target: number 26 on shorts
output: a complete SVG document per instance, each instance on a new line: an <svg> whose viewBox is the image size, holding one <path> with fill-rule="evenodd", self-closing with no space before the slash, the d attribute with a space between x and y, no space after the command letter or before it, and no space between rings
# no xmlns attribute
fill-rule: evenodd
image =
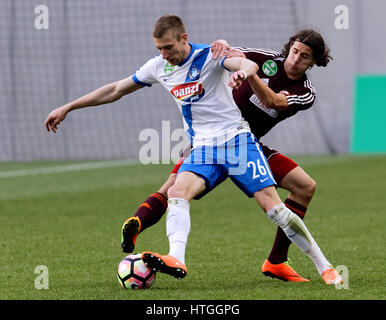
<svg viewBox="0 0 386 320"><path fill-rule="evenodd" d="M252 175L253 174L252 178L254 179L258 178L262 175L263 176L267 174L267 171L265 167L260 163L260 158L259 160L258 158L256 163L253 161L249 161L247 164L248 168L252 166L253 171Z"/></svg>

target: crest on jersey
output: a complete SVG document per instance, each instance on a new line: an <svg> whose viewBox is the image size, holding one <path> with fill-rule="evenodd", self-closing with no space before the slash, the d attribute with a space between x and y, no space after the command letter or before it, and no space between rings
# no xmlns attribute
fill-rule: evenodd
<svg viewBox="0 0 386 320"><path fill-rule="evenodd" d="M200 70L195 66L193 64L189 71L189 78L192 79L198 79L198 78L200 74Z"/></svg>
<svg viewBox="0 0 386 320"><path fill-rule="evenodd" d="M173 96L177 99L184 102L189 102L189 103L198 101L199 100L204 96L205 91L203 88L202 83L198 82L190 82L182 84L176 86L170 91Z"/></svg>
<svg viewBox="0 0 386 320"><path fill-rule="evenodd" d="M272 76L276 74L277 72L277 65L275 61L271 60L267 60L263 65L262 68L263 72L268 76Z"/></svg>

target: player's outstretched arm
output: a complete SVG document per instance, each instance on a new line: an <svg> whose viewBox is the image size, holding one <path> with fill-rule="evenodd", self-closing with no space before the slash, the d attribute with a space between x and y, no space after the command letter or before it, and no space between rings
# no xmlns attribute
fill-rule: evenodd
<svg viewBox="0 0 386 320"><path fill-rule="evenodd" d="M258 70L258 65L254 62L248 59L237 57L231 57L233 58L228 58L224 60L224 66L231 71L235 71L231 75L229 81L229 85L234 89L238 89L241 85L243 81L256 74Z"/></svg>
<svg viewBox="0 0 386 320"><path fill-rule="evenodd" d="M101 105L113 102L120 99L123 96L133 92L143 87L135 83L132 79L132 76L124 79L108 84L97 89L77 99L62 106L57 108L50 112L45 121L45 126L48 131L52 130L55 134L56 133L58 125L65 119L67 114L73 110L88 107Z"/></svg>
<svg viewBox="0 0 386 320"><path fill-rule="evenodd" d="M247 78L254 92L264 104L266 107L278 110L282 110L288 107L288 105L285 92L276 93L272 90L255 74ZM242 58L246 58L245 54L241 51L231 48L226 40L221 39L214 41L211 45L213 60L220 56L221 57L225 55L228 59L236 57ZM232 75L230 84L233 89L238 89L244 79L242 77L243 75L239 72Z"/></svg>

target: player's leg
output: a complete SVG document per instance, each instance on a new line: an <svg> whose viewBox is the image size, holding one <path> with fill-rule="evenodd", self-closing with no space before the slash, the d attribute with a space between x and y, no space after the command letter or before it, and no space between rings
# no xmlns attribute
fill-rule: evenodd
<svg viewBox="0 0 386 320"><path fill-rule="evenodd" d="M275 189L275 179L271 176L273 175L267 163L264 150L277 151L264 147L262 148L253 138L248 143L248 150L247 169L244 174L231 176L231 179L251 198L255 192L261 190L259 194L263 194L267 193L267 195L259 197L259 203L265 211L267 211L274 206L282 203L282 202L277 193L273 193L269 190ZM263 271L265 275L273 276L286 281L309 281L301 277L290 267L286 264L275 265L273 268L270 264L268 270L266 270L269 262L266 260Z"/></svg>
<svg viewBox="0 0 386 320"><path fill-rule="evenodd" d="M280 183L280 187L290 191L289 195L287 196L286 201L288 198L288 206L291 206L291 203L296 203L293 207L296 211L298 206L300 206L300 215L304 215L306 210L308 206L311 201L316 189L317 183L299 166L298 166L285 175L282 179Z"/></svg>
<svg viewBox="0 0 386 320"><path fill-rule="evenodd" d="M310 202L315 191L316 185L315 181L300 167L296 166L281 178L277 180L280 187L289 191L291 191L284 202L285 206L302 219L304 219L308 205ZM280 264L286 262L288 259L288 250L291 242L280 227L278 227L273 246L268 258L268 261L272 264ZM275 158L281 158L280 164L282 167L286 167L286 162L293 161L281 155ZM273 166L269 165L276 179L275 170L279 164L277 160Z"/></svg>
<svg viewBox="0 0 386 320"><path fill-rule="evenodd" d="M326 283L331 284L342 280L338 273L334 270L321 251L305 225L301 219L283 204L275 188L273 176L266 159L259 144L252 135L247 138L247 157L243 163L247 163L245 173L229 177L249 196L253 195L260 206L266 213L268 218L281 228L290 240L294 243L311 258Z"/></svg>
<svg viewBox="0 0 386 320"><path fill-rule="evenodd" d="M190 230L190 206L189 201L194 197L204 191L205 187L205 180L192 172L184 171L179 173L173 186L168 190L168 211L166 223L166 229L169 242L169 251L168 255L161 255L154 252L146 251L142 253L142 259L147 266L159 272L166 273L180 279L186 276L187 270L185 263L185 251Z"/></svg>
<svg viewBox="0 0 386 320"><path fill-rule="evenodd" d="M264 154L268 160L269 165L276 181L279 187L291 191L287 199L303 207L307 208L312 198L316 188L316 182L293 160L281 154L277 151L266 146L261 146Z"/></svg>
<svg viewBox="0 0 386 320"><path fill-rule="evenodd" d="M273 245L270 254L263 264L261 270L265 275L285 281L303 282L307 282L308 280L300 276L289 264L288 253L291 241L280 227L278 227L276 233ZM284 202L284 205L301 218L302 220L306 213L307 207L314 189L314 183L312 179L308 180L306 176L302 176L304 171L299 167L293 169L279 182L281 187L290 191L290 194ZM299 194L297 191L291 192L295 189L300 191L303 189L298 189L299 185L304 185L304 190L309 190ZM271 167L272 171L275 176L275 169Z"/></svg>
<svg viewBox="0 0 386 320"><path fill-rule="evenodd" d="M181 158L176 164L171 173L168 179L161 187L158 191L150 195L138 208L135 214L123 223L121 235L121 245L123 252L129 253L133 252L138 234L142 232L149 227L157 223L162 217L166 211L167 207L167 199L168 201L167 193L170 187L174 184L178 170L185 159Z"/></svg>
<svg viewBox="0 0 386 320"><path fill-rule="evenodd" d="M284 203L291 211L303 219L306 213L308 204L311 200L316 188L316 184L314 180L300 168L296 162L274 150L266 146L262 146L264 154L268 159L270 167L278 186L290 192ZM291 242L282 229L278 227L270 254L263 264L261 270L265 275L285 281L293 281L300 282L309 280L302 277L289 265L288 252Z"/></svg>
<svg viewBox="0 0 386 320"><path fill-rule="evenodd" d="M131 217L127 219L124 223L122 227L121 240L121 245L123 252L129 253L133 252L136 242L137 236L147 228L157 223L161 218L165 212L167 208L167 196L163 192L158 191L148 196L148 197L138 208L135 214ZM167 183L175 179L175 173L168 178Z"/></svg>
<svg viewBox="0 0 386 320"><path fill-rule="evenodd" d="M254 193L255 199L266 213L268 218L280 227L282 228L287 237L305 253L307 254L314 263L319 273L323 278L326 284L332 284L341 283L342 279L325 257L307 228L303 221L282 203L274 187L268 187Z"/></svg>
<svg viewBox="0 0 386 320"><path fill-rule="evenodd" d="M279 187L289 190L290 194L284 202L285 205L302 219L303 219L307 209L307 206L313 194L312 185L313 180L308 175L305 177L300 173L305 172L299 168L297 163L281 154L276 150L262 144L261 145L264 154L267 159L273 175ZM295 281L297 282L310 281L300 276L289 264L288 251L291 242L282 229L278 226L272 249L268 257L264 262L261 269L264 275L279 279L285 281Z"/></svg>
<svg viewBox="0 0 386 320"><path fill-rule="evenodd" d="M166 220L166 228L169 241L169 255L163 255L148 251L142 253L142 260L150 267L156 270L173 276L180 279L186 276L187 270L185 263L185 251L188 237L190 230L190 206L189 201L194 198L196 199L200 198L226 179L226 176L221 168L217 165L213 164L213 155L205 158L211 164L201 163L202 155L205 154L205 147L193 149L191 154L182 165L180 169L175 182L168 192L168 212Z"/></svg>
<svg viewBox="0 0 386 320"><path fill-rule="evenodd" d="M267 276L285 281L298 282L308 282L309 280L301 276L289 265L287 256L289 247L292 242L287 236L280 226L279 228L278 226L275 238L274 243L269 256L264 262L261 268L261 270L265 276ZM271 168L273 173L275 169ZM284 203L286 206L288 204Z"/></svg>

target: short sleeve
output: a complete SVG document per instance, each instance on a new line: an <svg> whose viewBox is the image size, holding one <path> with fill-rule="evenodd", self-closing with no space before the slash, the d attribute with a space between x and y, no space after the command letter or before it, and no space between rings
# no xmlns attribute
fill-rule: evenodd
<svg viewBox="0 0 386 320"><path fill-rule="evenodd" d="M227 68L226 67L224 64L225 59L226 61L226 56L222 57L222 58L219 62L219 64L220 66L228 71L232 71Z"/></svg>
<svg viewBox="0 0 386 320"><path fill-rule="evenodd" d="M155 57L146 62L143 66L139 68L133 76L133 81L139 85L143 86L147 86L149 87L153 84L157 82L158 82L156 74L156 69L157 57Z"/></svg>
<svg viewBox="0 0 386 320"><path fill-rule="evenodd" d="M307 79L303 82L301 82L287 89L286 95L289 108L294 111L301 110L305 110L311 107L315 100L316 96L316 92L309 79Z"/></svg>
<svg viewBox="0 0 386 320"><path fill-rule="evenodd" d="M257 64L261 67L265 61L269 60L270 59L274 59L280 57L280 53L276 51L267 49L248 48L246 47L234 47L233 49L240 51L244 53L247 59L251 60Z"/></svg>

